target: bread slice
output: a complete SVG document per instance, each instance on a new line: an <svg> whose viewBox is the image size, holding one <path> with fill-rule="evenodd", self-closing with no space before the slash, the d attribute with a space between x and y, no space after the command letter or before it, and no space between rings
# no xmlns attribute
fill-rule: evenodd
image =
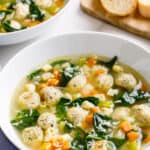
<svg viewBox="0 0 150 150"><path fill-rule="evenodd" d="M150 18L150 0L139 0L139 4L138 8L139 6L139 11L142 16L148 18Z"/></svg>
<svg viewBox="0 0 150 150"><path fill-rule="evenodd" d="M137 7L137 2L138 4L137 0L100 0L102 5L103 6L105 10L114 15L121 16L125 16L133 13Z"/></svg>

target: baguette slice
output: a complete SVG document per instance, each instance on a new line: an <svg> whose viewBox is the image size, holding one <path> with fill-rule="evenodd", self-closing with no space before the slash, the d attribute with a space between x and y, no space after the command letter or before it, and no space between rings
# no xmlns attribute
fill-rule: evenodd
<svg viewBox="0 0 150 150"><path fill-rule="evenodd" d="M150 0L139 0L139 11L140 13L143 17L150 18Z"/></svg>
<svg viewBox="0 0 150 150"><path fill-rule="evenodd" d="M133 13L137 7L137 2L138 4L137 0L100 0L102 5L103 6L105 10L114 15L121 16L125 16Z"/></svg>

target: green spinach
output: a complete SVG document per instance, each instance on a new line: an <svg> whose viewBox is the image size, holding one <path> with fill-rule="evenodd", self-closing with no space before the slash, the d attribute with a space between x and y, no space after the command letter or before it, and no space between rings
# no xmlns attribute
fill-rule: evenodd
<svg viewBox="0 0 150 150"><path fill-rule="evenodd" d="M11 124L18 129L21 130L25 128L36 124L36 122L40 114L39 113L37 110L32 110L27 109L20 111L12 121L11 119Z"/></svg>
<svg viewBox="0 0 150 150"><path fill-rule="evenodd" d="M39 69L34 71L26 77L30 80L36 80L39 76L40 78L40 76L43 72L43 70L41 69Z"/></svg>
<svg viewBox="0 0 150 150"><path fill-rule="evenodd" d="M0 21L4 20L7 15L12 13L12 10L8 10L10 9L6 10L0 10Z"/></svg>
<svg viewBox="0 0 150 150"><path fill-rule="evenodd" d="M70 104L70 100L65 98L61 98L59 102L57 103L56 108L56 114L58 118L62 120L66 118L67 114L67 108Z"/></svg>
<svg viewBox="0 0 150 150"><path fill-rule="evenodd" d="M117 62L118 58L117 56L114 56L111 60L107 61L97 60L97 64L100 64L105 66L111 69L112 69L115 63Z"/></svg>
<svg viewBox="0 0 150 150"><path fill-rule="evenodd" d="M8 32L12 32L21 30L26 28L27 27L22 27L19 29L14 28L10 25L10 21L8 20L2 23L2 27Z"/></svg>
<svg viewBox="0 0 150 150"><path fill-rule="evenodd" d="M103 115L99 113L95 113L93 118L94 126L95 131L98 135L99 136L103 138L106 138L110 134L112 130L113 122L111 118L107 116Z"/></svg>
<svg viewBox="0 0 150 150"><path fill-rule="evenodd" d="M80 73L80 71L79 67L74 64L70 64L70 67L68 67L64 69L63 69L60 81L60 86L64 86L62 87L66 86L71 79Z"/></svg>
<svg viewBox="0 0 150 150"><path fill-rule="evenodd" d="M115 105L119 105L126 106L132 105L139 101L149 101L150 97L150 93L148 92L143 91L139 89L138 90L134 90L130 92L126 92L126 91L121 94L114 96Z"/></svg>

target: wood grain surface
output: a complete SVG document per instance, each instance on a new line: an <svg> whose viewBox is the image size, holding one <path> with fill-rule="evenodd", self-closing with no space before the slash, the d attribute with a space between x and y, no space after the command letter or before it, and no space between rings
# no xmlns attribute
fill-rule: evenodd
<svg viewBox="0 0 150 150"><path fill-rule="evenodd" d="M150 19L147 19L141 16L140 15L138 11L138 10L133 14L125 17L121 17L115 16L105 11L100 2L100 0L81 0L81 7L84 11L90 15L107 22L118 27L128 31L141 36L145 38L150 39Z"/></svg>

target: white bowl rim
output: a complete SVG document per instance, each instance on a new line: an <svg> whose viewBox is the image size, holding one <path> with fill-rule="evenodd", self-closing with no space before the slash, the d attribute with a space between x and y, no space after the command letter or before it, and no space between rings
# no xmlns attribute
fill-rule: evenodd
<svg viewBox="0 0 150 150"><path fill-rule="evenodd" d="M27 52L26 51L30 50L30 47L35 47L33 46L39 45L44 42L48 41L54 38L66 36L73 35L96 35L108 37L112 37L119 40L123 40L123 41L131 44L142 49L144 51L150 55L150 51L146 48L140 44L138 43L134 40L128 39L119 35L114 35L116 34L102 32L88 31L77 31L79 32L75 32L67 33L57 34L50 36L47 38L40 41L37 41L32 44L29 45L24 48L11 58L3 68L0 73L0 77L1 77L3 73L8 66L14 61L15 61L16 58L23 53ZM9 141L18 148L20 148L16 143L14 140L9 137L9 132L8 134L5 128L5 123L0 122L0 127L2 131ZM0 105L0 109L2 106L3 105ZM26 50L27 48L28 50ZM0 110L2 110L1 108ZM0 79L1 81L1 78Z"/></svg>
<svg viewBox="0 0 150 150"><path fill-rule="evenodd" d="M55 14L52 18L47 19L49 20L44 21L41 23L32 27L21 30L20 30L13 32L0 33L0 38L3 37L10 35L10 36L13 35L21 34L22 33L27 32L33 29L40 28L40 27L45 25L49 23L49 22L54 20L57 16L61 15L70 5L72 0L67 0L67 1L64 7L62 8L61 9L57 14L56 12L56 16Z"/></svg>

